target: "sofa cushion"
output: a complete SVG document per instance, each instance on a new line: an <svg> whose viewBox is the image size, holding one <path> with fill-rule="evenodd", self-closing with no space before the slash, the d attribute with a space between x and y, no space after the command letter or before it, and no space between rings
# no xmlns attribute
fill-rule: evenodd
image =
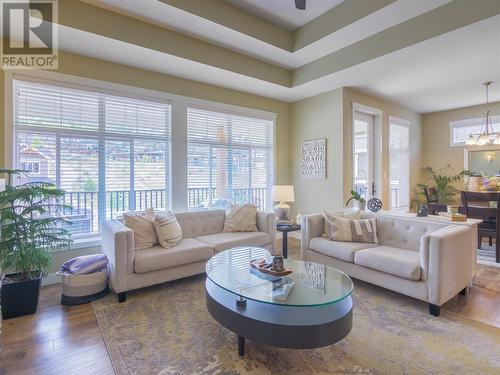
<svg viewBox="0 0 500 375"><path fill-rule="evenodd" d="M379 246L373 248L357 251L354 255L354 263L366 267L404 278L410 280L420 280L421 276L420 255L418 251L409 250L388 246Z"/></svg>
<svg viewBox="0 0 500 375"><path fill-rule="evenodd" d="M134 232L134 250L141 250L151 248L158 243L158 237L153 223L155 215L154 209L150 208L145 211L139 212L132 212L124 213L123 218L124 224Z"/></svg>
<svg viewBox="0 0 500 375"><path fill-rule="evenodd" d="M248 203L243 204L231 204L227 207L225 215L225 220L224 225L223 232L254 232L258 230L256 224L256 217L257 209L255 205Z"/></svg>
<svg viewBox="0 0 500 375"><path fill-rule="evenodd" d="M206 260L213 256L214 252L213 248L205 243L192 239L184 239L173 247L166 249L159 245L152 248L135 252L135 258L134 267L136 273L145 273L153 271L165 269Z"/></svg>
<svg viewBox="0 0 500 375"><path fill-rule="evenodd" d="M348 219L360 219L361 217L361 212L359 209L355 208L345 208L340 211L333 213L331 213L325 210L323 210L323 214L325 217L325 213L330 216L335 216L342 217ZM324 231L323 235L327 237L328 237L329 229L329 225L327 221L325 219L324 227Z"/></svg>
<svg viewBox="0 0 500 375"><path fill-rule="evenodd" d="M233 232L231 233L221 233L198 237L196 239L203 242L208 244L215 248L215 251L218 252L234 247L243 246L263 246L269 244L269 235L265 232Z"/></svg>
<svg viewBox="0 0 500 375"><path fill-rule="evenodd" d="M311 240L309 246L312 250L314 250L322 254L340 259L349 262L354 262L354 255L356 251L364 249L371 248L378 245L372 243L352 242L346 242L332 241L327 238L323 237L317 237L312 239Z"/></svg>
<svg viewBox="0 0 500 375"><path fill-rule="evenodd" d="M438 223L430 221L410 219L387 215L377 213L373 216L377 218L377 231L380 244L393 247L410 250L419 251L421 238L425 235L433 232L450 224L451 223Z"/></svg>
<svg viewBox="0 0 500 375"><path fill-rule="evenodd" d="M192 211L177 213L175 215L178 222L181 228L183 238L195 238L201 236L219 233L223 231L225 216L225 209L219 209L217 210L208 210Z"/></svg>
<svg viewBox="0 0 500 375"><path fill-rule="evenodd" d="M169 211L164 212L156 212L153 223L157 234L160 245L165 248L170 248L178 244L182 239L182 232L181 228L176 219L175 215Z"/></svg>
<svg viewBox="0 0 500 375"><path fill-rule="evenodd" d="M365 242L378 244L376 219L373 218L369 219L349 219L329 214L329 213L323 210L324 219L328 226L328 235L330 239L334 241L351 242Z"/></svg>

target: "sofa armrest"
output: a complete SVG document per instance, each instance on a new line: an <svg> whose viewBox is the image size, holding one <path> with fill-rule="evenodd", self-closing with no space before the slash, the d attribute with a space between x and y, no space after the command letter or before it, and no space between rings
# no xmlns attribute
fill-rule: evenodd
<svg viewBox="0 0 500 375"><path fill-rule="evenodd" d="M474 266L472 263L472 254L474 250L471 248L472 238L472 228L464 226L457 226L451 225L428 234L422 238L420 253L420 261L428 286L428 297L430 303L440 306L456 295L460 291L465 288L470 284L472 271Z"/></svg>
<svg viewBox="0 0 500 375"><path fill-rule="evenodd" d="M305 252L309 247L310 240L315 237L319 237L323 234L324 230L324 219L323 215L319 214L312 214L308 215L303 215L301 221L301 257L304 261L305 257Z"/></svg>
<svg viewBox="0 0 500 375"><path fill-rule="evenodd" d="M118 293L127 291L127 275L134 273L134 240L133 231L117 220L110 220L104 222L102 226L102 252L109 258L110 280L112 288Z"/></svg>
<svg viewBox="0 0 500 375"><path fill-rule="evenodd" d="M259 231L268 233L269 237L269 242L272 248L271 251L273 255L276 248L276 216L274 212L273 213L261 211L258 211L256 215L256 221L257 227Z"/></svg>

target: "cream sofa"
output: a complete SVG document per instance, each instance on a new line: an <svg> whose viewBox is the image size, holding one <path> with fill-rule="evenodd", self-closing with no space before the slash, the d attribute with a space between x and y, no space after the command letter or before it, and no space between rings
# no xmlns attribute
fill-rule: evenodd
<svg viewBox="0 0 500 375"><path fill-rule="evenodd" d="M379 245L366 243L330 241L324 234L324 220L322 215L303 215L302 222L302 236L301 251L302 259L329 265L343 271L352 277L416 298L429 303L429 310L432 315L439 316L440 306L459 293L465 294L467 288L471 282L473 268L472 255L474 250L471 246L473 232L469 227L412 219L405 219L383 214L366 214L361 217L376 217Z"/></svg>
<svg viewBox="0 0 500 375"><path fill-rule="evenodd" d="M223 233L225 210L206 210L179 213L175 215L182 229L183 237L182 241L174 247L166 249L159 245L147 250L134 250L134 233L119 220L104 221L102 231L102 251L109 257L110 271L110 282L113 289L118 294L119 302L125 301L127 291L145 287L205 272L205 266L208 259L218 252L237 246L253 246L264 247L273 252L275 247L276 235L276 219L274 213L258 212L256 217L258 232Z"/></svg>

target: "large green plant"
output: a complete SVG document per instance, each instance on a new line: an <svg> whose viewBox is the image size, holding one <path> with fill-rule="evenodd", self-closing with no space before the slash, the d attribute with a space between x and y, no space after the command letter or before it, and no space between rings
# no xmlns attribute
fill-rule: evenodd
<svg viewBox="0 0 500 375"><path fill-rule="evenodd" d="M30 279L36 271L41 271L45 276L51 263L50 251L66 249L72 243L70 233L61 226L70 222L57 215L70 207L58 203L65 192L56 188L54 184L42 182L30 182L15 186L12 183L13 176L23 174L25 171L5 169L0 168L0 175L5 173L8 177L5 191L0 192L0 222L1 230L0 253L0 269L16 271L20 280Z"/></svg>
<svg viewBox="0 0 500 375"><path fill-rule="evenodd" d="M429 184L420 183L416 185L419 190L419 194L424 195L424 190L432 187L436 188L439 203L445 204L454 202L459 191L453 184L459 181L464 177L472 175L472 171L464 170L456 174L449 174L454 170L449 163L437 170L436 170L431 167L424 167L423 172L425 176L431 183Z"/></svg>

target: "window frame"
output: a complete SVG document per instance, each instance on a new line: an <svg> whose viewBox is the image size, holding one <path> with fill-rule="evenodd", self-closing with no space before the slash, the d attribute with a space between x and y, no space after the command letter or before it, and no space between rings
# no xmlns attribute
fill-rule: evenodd
<svg viewBox="0 0 500 375"><path fill-rule="evenodd" d="M129 93L123 94L123 91L103 90L79 84L69 84L65 82L35 78L28 76L17 74L13 74L10 81L10 95L10 99L9 108L12 112L11 122L10 124L12 137L11 158L11 167L15 166L16 162L17 133L32 133L52 135L59 139L63 137L67 137L98 140L99 144L102 140L103 146L108 141L127 141L132 143L136 141L153 141L155 137L138 134L120 133L109 131L102 131L101 119L99 119L99 126L98 130L93 130L62 128L57 127L49 128L38 126L31 126L23 125L18 128L15 125L15 102L13 97L14 81L23 81L32 83L36 83L94 93L133 100L146 101L167 106L170 116L169 123L170 129L166 129L165 137L161 139L166 142L166 164L165 173L166 177L165 186L165 201L166 209L170 209L172 202L171 198L172 184L172 178L171 174L172 164L172 104L170 100L164 100L164 98L153 98L149 96L139 95ZM100 231L85 233L78 233L72 234L72 238L76 240L94 239L100 236ZM99 181L106 181L105 167L100 167L106 163L105 154L105 150L101 150L97 153L103 153L104 159L99 164L98 173ZM97 221L99 223L106 219L107 207L107 202L104 207L104 211L99 207L97 211ZM57 143L56 148L57 157L56 161L57 165L56 169L59 170L60 166L59 161L60 147ZM99 205L101 203L102 197L106 197L106 192L102 192L98 189L97 193ZM132 159L129 168L134 168L134 163Z"/></svg>
<svg viewBox="0 0 500 375"><path fill-rule="evenodd" d="M78 89L84 87L92 91L97 91L107 94L126 97L138 98L142 100L163 101L171 105L170 160L170 179L176 183L171 183L169 194L173 212L180 212L187 211L187 106L195 106L204 109L267 120L272 121L273 140L272 161L274 184L276 183L276 141L277 137L276 128L277 113L264 110L174 94L157 88L145 88L122 83L117 83L51 71L41 70L31 70L19 72L4 71L4 117L5 121L4 134L4 165L9 168L13 167L15 150L13 100L13 80L17 79L61 86ZM84 237L76 239L70 249L81 249L99 246L100 233L92 233ZM273 210L270 204L269 211Z"/></svg>
<svg viewBox="0 0 500 375"><path fill-rule="evenodd" d="M409 207L410 203L411 189L411 173L410 175L411 167L411 158L410 154L411 150L411 122L407 120L389 115L388 120L387 138L388 166L388 184L389 196L388 194L389 202L389 210L401 210ZM390 161L390 150L391 128L391 124L398 126L407 128L408 132L408 188L407 192L408 200L408 205L400 205L392 207L392 201L390 173L391 162Z"/></svg>
<svg viewBox="0 0 500 375"><path fill-rule="evenodd" d="M458 128L462 128L474 126L482 126L484 121L484 117L478 117L474 118L471 118L449 121L449 147L465 147L466 145L465 141L459 142L454 142L454 130ZM500 115L494 115L490 117L492 118L492 123L500 123Z"/></svg>
<svg viewBox="0 0 500 375"><path fill-rule="evenodd" d="M187 126L187 112L190 108L198 110L221 113L225 115L232 115L246 117L271 122L271 146L249 146L245 144L231 143L221 143L214 141L191 142L195 144L199 144L210 147L217 147L247 150L258 149L269 150L272 162L271 164L270 177L273 186L276 179L276 149L276 115L270 116L266 115L262 116L262 112L250 111L243 108L239 108L232 106L220 105L220 103L214 103L210 104L205 101L191 101L186 108L186 156L187 156L189 144ZM213 208L190 208L188 200L188 188L186 184L185 201L186 199L186 210L193 211L215 209ZM272 187L271 185L267 199L266 206L267 211L271 212L273 208L272 193L271 195ZM186 182L188 178L188 170L186 167Z"/></svg>

